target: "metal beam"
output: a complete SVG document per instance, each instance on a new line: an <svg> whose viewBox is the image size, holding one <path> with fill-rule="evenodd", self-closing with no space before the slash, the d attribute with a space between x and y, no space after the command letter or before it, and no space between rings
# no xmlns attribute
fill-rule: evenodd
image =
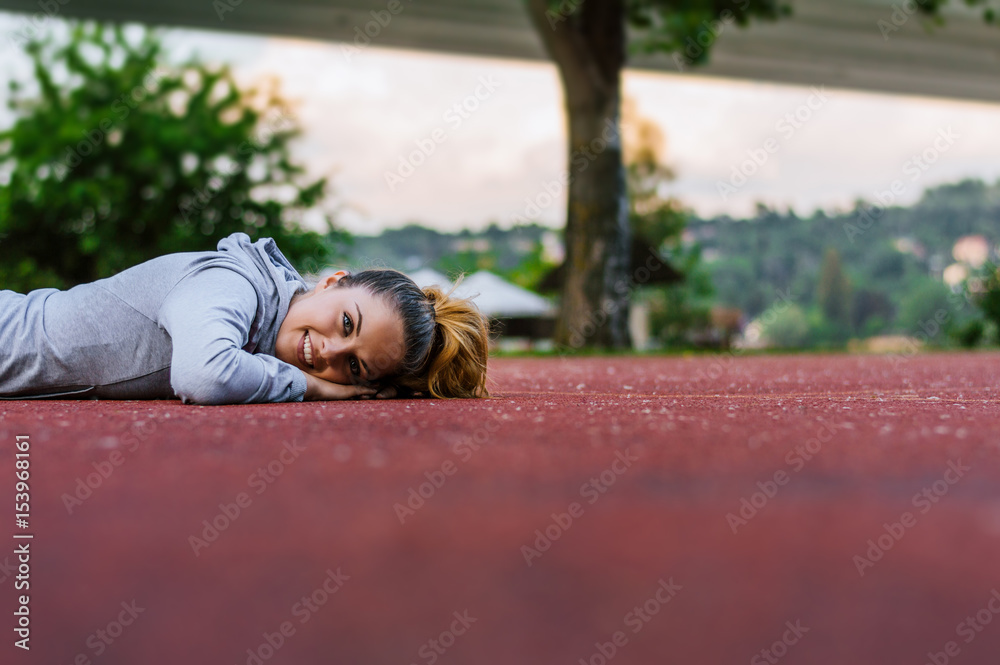
<svg viewBox="0 0 1000 665"><path fill-rule="evenodd" d="M948 13L946 25L929 31L917 15L906 17L900 0L793 0L793 17L773 23L756 22L746 29L725 25L712 49L710 65L684 71L704 75L996 102L1000 102L1000 29L983 24L976 14L956 8ZM63 16L137 22L157 25L312 38L351 43L369 26L372 45L521 59L545 59L545 54L526 13L523 0L400 0L401 8L384 27L374 22L372 12L385 12L391 0L142 0L71 0L64 5L52 0ZM679 68L669 56L635 57L630 66L640 69L677 72ZM0 9L38 14L42 9L39 0L0 0ZM878 21L890 26L901 23L900 29L884 36ZM221 3L233 11L218 12Z"/></svg>

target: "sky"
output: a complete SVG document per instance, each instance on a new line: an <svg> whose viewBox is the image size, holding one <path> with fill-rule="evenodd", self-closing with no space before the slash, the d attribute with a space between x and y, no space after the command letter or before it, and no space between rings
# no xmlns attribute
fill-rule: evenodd
<svg viewBox="0 0 1000 665"><path fill-rule="evenodd" d="M179 62L194 54L205 61L230 63L238 80L248 86L264 77L278 77L283 95L291 100L304 133L294 146L294 154L313 176L329 176L338 223L352 233L368 234L414 222L448 231L483 228L493 221L507 228L566 166L566 141L562 95L555 67L547 63L458 56L373 47L351 52L338 43L174 29L163 32L170 55ZM666 136L665 160L678 175L667 190L701 216L752 214L758 203L806 216L819 208L832 212L852 208L855 201L891 191L894 204L915 202L926 187L973 176L992 182L1000 178L1000 105L674 74L626 71L623 84L624 95L634 101L639 115L657 124ZM7 35L22 24L22 15L0 13L0 95L6 94L6 80L30 76L23 56L8 44ZM537 221L556 228L565 223L564 197L540 208ZM0 128L12 121L5 105L0 110Z"/></svg>

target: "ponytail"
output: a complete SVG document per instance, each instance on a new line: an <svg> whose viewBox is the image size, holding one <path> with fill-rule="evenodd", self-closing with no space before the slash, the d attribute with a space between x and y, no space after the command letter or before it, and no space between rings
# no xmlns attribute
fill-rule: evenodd
<svg viewBox="0 0 1000 665"><path fill-rule="evenodd" d="M424 371L415 377L421 389L436 397L489 397L486 385L486 373L489 348L489 322L471 299L455 297L451 294L461 281L461 277L449 293L445 294L440 288L432 286L422 289L433 308L435 324L434 339Z"/></svg>
<svg viewBox="0 0 1000 665"><path fill-rule="evenodd" d="M402 319L404 338L403 359L389 380L406 390L424 392L438 398L461 398L490 397L485 383L489 348L489 319L478 308L471 298L462 298L451 295L462 279L458 280L447 294L434 285L420 289L406 274L390 269L378 269L345 275L337 284L343 287L362 286L389 303Z"/></svg>

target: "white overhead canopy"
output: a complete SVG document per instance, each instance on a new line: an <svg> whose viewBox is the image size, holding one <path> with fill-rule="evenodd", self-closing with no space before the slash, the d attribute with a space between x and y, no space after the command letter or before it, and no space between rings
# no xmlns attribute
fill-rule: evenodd
<svg viewBox="0 0 1000 665"><path fill-rule="evenodd" d="M443 274L431 268L424 267L412 272L406 273L421 289L430 286L437 286L447 293L452 287L452 282Z"/></svg>
<svg viewBox="0 0 1000 665"><path fill-rule="evenodd" d="M725 25L713 49L710 65L692 71L700 74L800 84L1000 102L1000 29L983 24L977 12L963 7L961 0L951 0L946 25L928 34L918 16L907 16L900 7L913 4L899 0L791 0L794 16L774 23L755 22L747 30ZM61 16L138 21L153 24L293 36L351 42L372 18L371 12L385 12L390 0L74 0L57 6ZM523 0L400 0L402 9L384 27L375 25L372 45L527 59L545 58L544 51L526 13ZM633 59L632 67L677 72L677 65L667 56ZM39 0L0 0L0 9L39 14ZM899 31L886 31L896 23L901 24ZM220 5L233 11L219 12Z"/></svg>
<svg viewBox="0 0 1000 665"><path fill-rule="evenodd" d="M483 270L466 277L455 290L454 295L464 298L473 298L476 304L485 315L496 317L517 317L554 315L555 309L545 298L507 281L488 271Z"/></svg>

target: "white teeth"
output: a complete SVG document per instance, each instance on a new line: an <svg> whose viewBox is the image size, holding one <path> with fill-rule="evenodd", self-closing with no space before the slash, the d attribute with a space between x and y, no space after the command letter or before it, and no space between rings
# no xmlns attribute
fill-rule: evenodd
<svg viewBox="0 0 1000 665"><path fill-rule="evenodd" d="M307 364L313 367L312 349L311 342L308 333L305 334L304 350L304 354Z"/></svg>

